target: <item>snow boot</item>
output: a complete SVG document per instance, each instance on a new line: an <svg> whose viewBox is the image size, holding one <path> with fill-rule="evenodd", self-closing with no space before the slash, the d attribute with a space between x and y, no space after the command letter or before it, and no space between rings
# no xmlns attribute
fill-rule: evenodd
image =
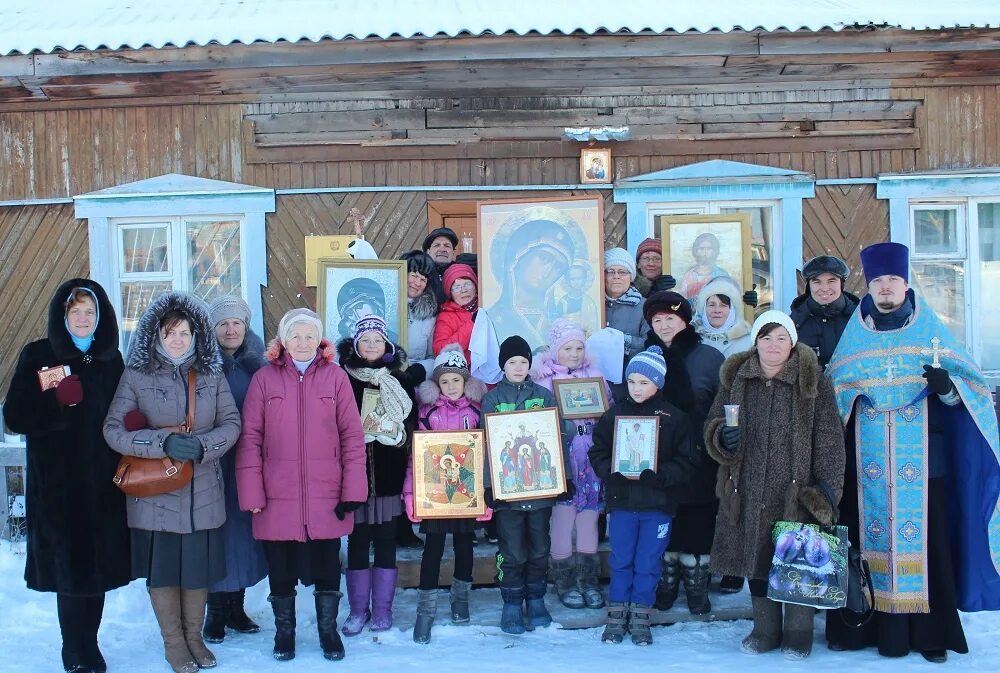
<svg viewBox="0 0 1000 673"><path fill-rule="evenodd" d="M469 592L473 582L459 579L453 578L449 597L451 610L451 620L453 624L467 624L470 622L469 601Z"/></svg>
<svg viewBox="0 0 1000 673"><path fill-rule="evenodd" d="M148 589L152 606L158 623L164 643L165 658L175 673L197 673L198 665L192 655L185 639L182 621L181 592L180 587L164 587Z"/></svg>
<svg viewBox="0 0 1000 673"><path fill-rule="evenodd" d="M813 642L813 627L815 608L787 603L783 606L785 611L784 622L784 629L781 644L783 653L786 659L795 660L807 658L811 653Z"/></svg>
<svg viewBox="0 0 1000 673"><path fill-rule="evenodd" d="M245 589L229 593L230 600L229 605L228 617L226 621L226 627L243 634L250 634L260 632L260 627L245 613Z"/></svg>
<svg viewBox="0 0 1000 673"><path fill-rule="evenodd" d="M274 639L273 656L277 661L287 661L295 658L295 632L296 626L295 603L296 594L293 590L290 596L278 596L270 595L267 600L271 603L276 630Z"/></svg>
<svg viewBox="0 0 1000 673"><path fill-rule="evenodd" d="M652 633L650 629L652 606L645 606L632 604L629 613L629 630L631 634L631 638L634 645L644 646L653 644Z"/></svg>
<svg viewBox="0 0 1000 673"><path fill-rule="evenodd" d="M687 598L688 609L692 615L702 615L710 612L711 606L708 594L708 586L711 576L709 569L709 555L697 555L683 554L681 558L682 572L682 577Z"/></svg>
<svg viewBox="0 0 1000 673"><path fill-rule="evenodd" d="M390 569L375 567L372 570L371 614L370 631L384 631L390 629L392 625L392 609L398 574L398 569L394 568Z"/></svg>
<svg viewBox="0 0 1000 673"><path fill-rule="evenodd" d="M314 591L314 595L319 639L324 658L333 661L338 661L343 659L345 655L345 648L337 629L337 621L340 600L343 594L338 591Z"/></svg>
<svg viewBox="0 0 1000 673"><path fill-rule="evenodd" d="M621 602L609 601L607 607L607 623L601 638L602 642L617 644L621 643L628 629L629 608L628 604Z"/></svg>
<svg viewBox="0 0 1000 673"><path fill-rule="evenodd" d="M351 636L359 634L371 618L370 604L372 583L372 571L370 567L362 570L346 570L346 577L347 590L350 612L341 630L344 635Z"/></svg>
<svg viewBox="0 0 1000 673"><path fill-rule="evenodd" d="M753 615L753 628L751 632L742 642L741 648L744 653L759 654L771 651L781 646L782 628L782 608L781 603L762 597L751 596Z"/></svg>
<svg viewBox="0 0 1000 673"><path fill-rule="evenodd" d="M209 592L207 602L205 624L203 630L203 639L210 643L220 643L224 642L226 624L230 607L230 594L226 592Z"/></svg>
<svg viewBox="0 0 1000 673"><path fill-rule="evenodd" d="M605 601L600 588L599 578L600 570L600 557L596 554L585 554L579 553L577 557L578 586L584 598L587 608L596 609L604 607Z"/></svg>
<svg viewBox="0 0 1000 673"><path fill-rule="evenodd" d="M547 588L545 580L539 582L527 584L525 593L526 603L526 628L532 630L535 628L544 628L550 626L552 622L552 618L545 605L544 599Z"/></svg>
<svg viewBox="0 0 1000 673"><path fill-rule="evenodd" d="M578 586L576 574L576 566L572 557L564 559L551 559L551 565L557 594L561 603L568 608L579 609L586 607L586 601Z"/></svg>
<svg viewBox="0 0 1000 673"><path fill-rule="evenodd" d="M660 582L657 587L654 607L659 610L670 610L678 597L681 578L681 566L678 554L668 553L662 561L662 573Z"/></svg>
<svg viewBox="0 0 1000 673"><path fill-rule="evenodd" d="M413 641L422 644L426 644L430 642L431 638L431 630L436 614L438 589L418 589L418 600L416 612L416 619L413 631Z"/></svg>
<svg viewBox="0 0 1000 673"><path fill-rule="evenodd" d="M85 621L86 631L81 634L80 645L82 657L93 673L106 673L107 667L105 659L100 651L97 638L105 603L105 594L100 594L87 600Z"/></svg>
<svg viewBox="0 0 1000 673"><path fill-rule="evenodd" d="M202 634L208 593L207 589L186 590L182 588L181 593L182 621L185 639L189 649L199 668L203 669L216 667L217 663L215 655L206 647Z"/></svg>
<svg viewBox="0 0 1000 673"><path fill-rule="evenodd" d="M724 594L734 594L742 591L744 584L744 577L731 576L727 575L721 578L719 585L719 593Z"/></svg>
<svg viewBox="0 0 1000 673"><path fill-rule="evenodd" d="M500 623L502 631L509 634L518 635L522 634L526 631L523 607L525 593L523 587L501 587L501 594L503 601L503 605Z"/></svg>

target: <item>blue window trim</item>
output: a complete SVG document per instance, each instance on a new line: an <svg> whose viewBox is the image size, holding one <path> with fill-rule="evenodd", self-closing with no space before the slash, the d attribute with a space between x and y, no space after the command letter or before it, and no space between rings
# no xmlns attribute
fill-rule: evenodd
<svg viewBox="0 0 1000 673"><path fill-rule="evenodd" d="M876 191L877 198L889 200L889 212L890 240L911 246L910 211L910 202L915 200L934 199L963 199L996 196L1000 195L1000 172L982 172L970 171L965 173L949 174L945 173L927 174L885 174L879 176Z"/></svg>

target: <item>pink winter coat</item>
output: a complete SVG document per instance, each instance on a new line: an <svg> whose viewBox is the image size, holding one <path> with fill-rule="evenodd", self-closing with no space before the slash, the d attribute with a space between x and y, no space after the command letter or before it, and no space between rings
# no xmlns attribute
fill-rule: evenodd
<svg viewBox="0 0 1000 673"><path fill-rule="evenodd" d="M236 467L239 504L242 510L262 509L253 518L253 536L259 540L279 540L334 539L350 534L353 529L353 514L347 514L344 520L337 520L333 510L339 502L365 502L368 496L365 446L359 413L347 374L333 362L333 349L327 340L322 340L317 358L301 376L279 341L275 340L267 354L268 364L254 375L243 406L243 429L236 451Z"/></svg>

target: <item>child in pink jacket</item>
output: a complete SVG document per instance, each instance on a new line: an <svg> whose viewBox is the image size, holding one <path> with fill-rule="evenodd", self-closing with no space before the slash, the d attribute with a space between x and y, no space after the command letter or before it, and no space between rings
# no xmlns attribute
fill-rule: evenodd
<svg viewBox="0 0 1000 673"><path fill-rule="evenodd" d="M480 518L440 519L422 521L420 530L426 537L421 564L417 616L412 639L419 643L430 643L431 628L435 617L439 573L447 534L452 533L455 556L454 571L450 595L453 624L465 624L470 621L468 601L468 593L472 583L474 532L478 522L490 520L492 513L488 508L486 515ZM461 347L457 343L445 347L435 359L433 372L417 391L420 404L418 419L418 430L445 431L479 429L481 425L480 401L486 387L478 380L470 377L469 367ZM415 516L411 464L404 486L404 498L408 517L414 522L421 521Z"/></svg>

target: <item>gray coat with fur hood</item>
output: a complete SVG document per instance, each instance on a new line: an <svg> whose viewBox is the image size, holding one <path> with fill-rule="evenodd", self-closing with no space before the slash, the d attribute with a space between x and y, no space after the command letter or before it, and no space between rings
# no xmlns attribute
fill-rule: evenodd
<svg viewBox="0 0 1000 673"><path fill-rule="evenodd" d="M240 415L223 372L221 353L204 303L188 294L173 291L154 300L141 318L133 336L127 365L104 423L104 436L110 447L119 453L149 458L163 458L163 442L170 433L159 428L183 423L187 412L187 372L192 366L197 373L194 430L204 449L203 461L195 464L192 483L173 492L149 498L127 498L128 526L144 530L183 533L218 528L226 519L223 482L219 460L237 441L241 430ZM176 307L192 318L195 346L194 358L179 366L174 366L156 351L160 318ZM147 420L145 429L130 431L125 428L125 416L132 410L138 410Z"/></svg>
<svg viewBox="0 0 1000 673"><path fill-rule="evenodd" d="M816 484L821 480L829 484L839 502L843 485L845 457L843 428L839 419L831 383L823 374L813 350L800 343L795 346L785 367L769 381L763 374L756 348L729 357L722 367L720 387L705 424L706 451L720 464L716 489L720 504L711 554L711 566L713 573L766 580L774 551L771 534L774 523L779 520L829 524L836 521L832 506ZM721 444L720 430L724 423L724 404L739 404L740 443L736 453L728 453Z"/></svg>

